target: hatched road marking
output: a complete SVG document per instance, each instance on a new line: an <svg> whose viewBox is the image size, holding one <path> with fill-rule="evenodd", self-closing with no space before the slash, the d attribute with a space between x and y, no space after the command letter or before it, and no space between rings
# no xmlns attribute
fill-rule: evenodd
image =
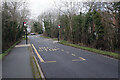
<svg viewBox="0 0 120 80"><path fill-rule="evenodd" d="M58 48L54 48L52 49L48 47L39 47L39 50L42 51L56 51L60 49Z"/></svg>
<svg viewBox="0 0 120 80"><path fill-rule="evenodd" d="M32 45L32 46L40 61L44 63L53 63L57 61L44 61L42 57L41 57L39 53L37 52L40 51L43 49L39 47L39 50L37 51L37 50L33 44ZM80 59L74 59L71 61L82 61L87 60L81 57L78 58ZM43 47L46 51L51 50L56 51L58 49L48 49L48 50L44 47ZM74 54L72 54L72 56L77 56ZM66 53L69 53L69 51L66 51Z"/></svg>
<svg viewBox="0 0 120 80"><path fill-rule="evenodd" d="M50 48L49 51L52 51Z"/></svg>
<svg viewBox="0 0 120 80"><path fill-rule="evenodd" d="M44 50L47 51L47 49Z"/></svg>
<svg viewBox="0 0 120 80"><path fill-rule="evenodd" d="M33 44L32 45L32 46L37 55L41 62L46 63L52 63L57 61L44 61L43 59L38 52Z"/></svg>

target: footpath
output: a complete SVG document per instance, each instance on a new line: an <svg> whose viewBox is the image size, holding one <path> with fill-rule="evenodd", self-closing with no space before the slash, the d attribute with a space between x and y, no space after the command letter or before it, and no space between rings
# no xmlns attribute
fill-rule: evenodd
<svg viewBox="0 0 120 80"><path fill-rule="evenodd" d="M14 47L10 53L6 56L4 58L2 61L2 76L3 80L5 78L33 78L32 65L31 67L30 56L30 50L29 52L28 48L30 45L31 44L27 44L26 46L25 41L24 39L23 41Z"/></svg>

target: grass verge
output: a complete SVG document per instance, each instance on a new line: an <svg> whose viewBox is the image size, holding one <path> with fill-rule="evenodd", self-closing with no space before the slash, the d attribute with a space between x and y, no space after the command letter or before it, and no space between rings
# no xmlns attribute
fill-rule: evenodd
<svg viewBox="0 0 120 80"><path fill-rule="evenodd" d="M39 79L42 80L42 78L39 71L36 60L35 59L33 55L34 55L33 50L32 52L32 47L29 47L30 53L30 59L32 67L33 75L33 76L35 80Z"/></svg>
<svg viewBox="0 0 120 80"><path fill-rule="evenodd" d="M4 59L2 58L7 55L12 49L13 48L14 48L16 44L17 44L21 41L18 41L14 43L9 49L4 52L5 53L0 54L0 59Z"/></svg>
<svg viewBox="0 0 120 80"><path fill-rule="evenodd" d="M59 44L60 43L68 46L76 47L74 48L79 48L85 50L97 53L108 56L118 59L120 59L120 54L112 52L111 52L100 50L93 48L85 47L74 44L72 44L64 40L60 40Z"/></svg>
<svg viewBox="0 0 120 80"><path fill-rule="evenodd" d="M42 80L42 78L38 68L37 63L34 57L33 57L35 64L37 68L37 70L39 74L41 80Z"/></svg>
<svg viewBox="0 0 120 80"><path fill-rule="evenodd" d="M39 71L36 60L35 59L33 55L34 55L34 53L32 49L32 46L28 47L28 48L30 52L30 60L32 68L33 76L35 80L39 79L42 80L42 78ZM28 41L30 44L29 40Z"/></svg>

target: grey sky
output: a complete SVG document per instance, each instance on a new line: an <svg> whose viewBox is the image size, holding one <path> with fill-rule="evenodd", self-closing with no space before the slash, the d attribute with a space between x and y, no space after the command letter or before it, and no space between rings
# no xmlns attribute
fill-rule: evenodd
<svg viewBox="0 0 120 80"><path fill-rule="evenodd" d="M37 16L46 11L49 9L53 9L55 6L54 7L54 2L58 4L60 3L58 2L64 1L75 2L73 1L77 2L75 1L79 2L83 1L81 2L92 2L96 0L28 0L27 0L29 4L28 5L29 8L31 13L31 18L34 18L34 20ZM120 0L97 0L99 2L103 1L104 2L115 2L116 1L116 2L120 1Z"/></svg>
<svg viewBox="0 0 120 80"><path fill-rule="evenodd" d="M29 4L28 6L29 6L31 12L31 16L32 18L36 18L37 16L45 11L49 10L48 9L53 7L54 3L54 1L52 0L28 0Z"/></svg>
<svg viewBox="0 0 120 80"><path fill-rule="evenodd" d="M54 9L55 7L54 2L57 6L57 3L59 5L61 1L65 1L63 2L68 1L72 1L70 2L78 1L82 1L80 0L27 0L29 4L28 5L29 8L31 12L31 18L35 18L42 13L50 9Z"/></svg>

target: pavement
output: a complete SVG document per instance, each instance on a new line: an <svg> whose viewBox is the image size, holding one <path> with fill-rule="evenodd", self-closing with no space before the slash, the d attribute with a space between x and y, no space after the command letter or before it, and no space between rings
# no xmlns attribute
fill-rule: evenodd
<svg viewBox="0 0 120 80"><path fill-rule="evenodd" d="M69 46L67 46L57 43L57 41L54 41L54 40L41 37L39 36L41 35L30 35L32 36L28 36L30 41L30 44L32 44L32 46L39 64L40 65L44 75L47 78L45 79L58 78L103 78L101 80L104 78L106 79L104 80L117 80L118 76L118 60L102 55L87 51L79 49Z"/></svg>
<svg viewBox="0 0 120 80"><path fill-rule="evenodd" d="M31 46L28 44L29 45L25 45L25 41L23 40L22 42L15 46L15 48L13 48L11 52L6 56L5 57L2 61L2 76L3 80L5 78L33 78L33 74L31 65L30 61L30 57L29 53L30 53L28 49L28 46Z"/></svg>

